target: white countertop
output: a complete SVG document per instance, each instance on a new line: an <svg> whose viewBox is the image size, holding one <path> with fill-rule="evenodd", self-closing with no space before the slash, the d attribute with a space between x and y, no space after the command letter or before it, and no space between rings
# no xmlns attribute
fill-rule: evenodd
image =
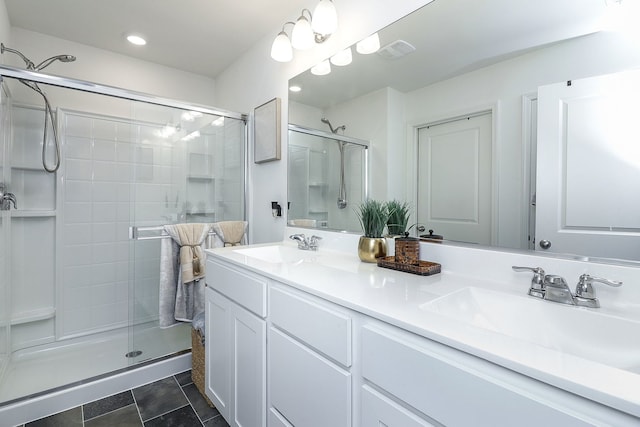
<svg viewBox="0 0 640 427"><path fill-rule="evenodd" d="M248 269L301 290L414 333L484 359L560 388L630 414L640 418L640 369L635 372L616 368L519 340L421 309L420 306L439 297L469 286L499 291L526 298L526 287L513 287L499 281L482 279L452 272L444 264L442 273L431 276L422 276L381 268L374 264L362 263L355 253L333 251L322 248L317 252L302 251L301 259L290 262L270 262L243 254L238 249L283 245L298 250L293 242L213 249L206 252L217 258ZM631 335L628 339L637 341L640 349L640 337ZM580 308L567 306L568 311ZM540 300L539 304L553 304ZM526 276L521 283L528 282Z"/></svg>

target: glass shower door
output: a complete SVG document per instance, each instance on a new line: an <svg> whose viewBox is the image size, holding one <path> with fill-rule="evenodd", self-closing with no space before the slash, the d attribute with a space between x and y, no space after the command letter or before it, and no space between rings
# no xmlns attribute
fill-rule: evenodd
<svg viewBox="0 0 640 427"><path fill-rule="evenodd" d="M167 327L160 327L160 317L169 318L174 314L159 311L161 292L160 281L166 279L161 274L161 263L170 262L167 251L173 243L163 230L164 224L209 223L224 220L244 220L244 121L200 112L134 102L131 121L133 170L130 205L130 224L137 232L137 239L132 240L130 246L131 260L130 291L131 297L130 358L133 363L161 357L191 348L191 323L179 322Z"/></svg>
<svg viewBox="0 0 640 427"><path fill-rule="evenodd" d="M11 277L10 260L10 211L2 209L2 201L0 201L0 385L8 365L10 354L10 314L11 310L9 285ZM1 133L0 138L0 195L4 193L10 181L9 152L10 145L8 143L11 134L10 119L11 100L3 82L0 83L0 129Z"/></svg>

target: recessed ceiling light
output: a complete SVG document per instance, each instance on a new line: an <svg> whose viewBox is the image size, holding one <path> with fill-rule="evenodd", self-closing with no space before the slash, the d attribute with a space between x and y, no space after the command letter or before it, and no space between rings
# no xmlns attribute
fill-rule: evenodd
<svg viewBox="0 0 640 427"><path fill-rule="evenodd" d="M292 92L299 92L303 89L299 86L297 85L293 85L289 87L289 90Z"/></svg>
<svg viewBox="0 0 640 427"><path fill-rule="evenodd" d="M128 35L127 38L127 40L131 43L135 45L141 46L146 44L147 43L145 39L138 35Z"/></svg>

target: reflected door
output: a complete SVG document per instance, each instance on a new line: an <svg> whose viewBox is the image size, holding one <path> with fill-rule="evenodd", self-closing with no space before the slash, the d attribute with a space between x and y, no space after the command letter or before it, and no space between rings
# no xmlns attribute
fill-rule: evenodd
<svg viewBox="0 0 640 427"><path fill-rule="evenodd" d="M577 80L545 86L539 89L538 148L536 250L614 258L640 260L640 157L639 132L637 122L640 115L640 71Z"/></svg>
<svg viewBox="0 0 640 427"><path fill-rule="evenodd" d="M445 239L483 244L492 244L492 193L491 189L492 137L492 115L488 113L479 116L457 120L420 129L418 133L418 204L417 208L418 223L424 225L427 230L434 229L434 234L443 235Z"/></svg>

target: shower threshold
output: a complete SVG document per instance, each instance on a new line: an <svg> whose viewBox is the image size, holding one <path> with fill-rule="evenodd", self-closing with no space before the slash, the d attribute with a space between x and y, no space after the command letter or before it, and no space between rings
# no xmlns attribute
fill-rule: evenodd
<svg viewBox="0 0 640 427"><path fill-rule="evenodd" d="M135 342L137 349L144 350L144 358L138 356L133 358L124 357L129 347L129 331L125 328L120 330L101 333L94 337L81 340L73 339L62 345L57 344L54 348L45 346L34 349L20 350L13 355L0 385L0 404L54 389L115 372L128 367L136 367L143 363L156 360L164 355L177 353L191 347L190 325L185 323L166 329L154 327L145 329L135 334Z"/></svg>

